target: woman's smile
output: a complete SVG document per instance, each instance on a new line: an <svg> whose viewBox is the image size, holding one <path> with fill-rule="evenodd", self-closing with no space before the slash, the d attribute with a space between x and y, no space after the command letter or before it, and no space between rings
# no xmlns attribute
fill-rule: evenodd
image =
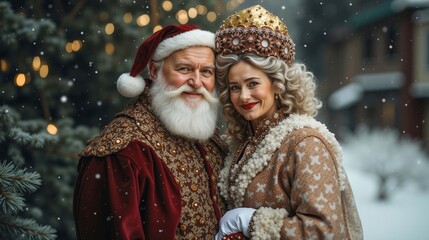
<svg viewBox="0 0 429 240"><path fill-rule="evenodd" d="M258 102L252 102L250 103L249 103L241 105L241 107L245 110L250 110L255 106L256 106Z"/></svg>

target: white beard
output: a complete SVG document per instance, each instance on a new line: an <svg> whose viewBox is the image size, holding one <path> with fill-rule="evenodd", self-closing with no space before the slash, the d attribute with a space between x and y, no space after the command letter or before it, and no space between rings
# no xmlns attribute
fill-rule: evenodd
<svg viewBox="0 0 429 240"><path fill-rule="evenodd" d="M215 91L211 94L203 87L197 90L193 89L189 84L185 84L178 88L174 88L166 85L160 70L157 77L157 78L150 90L152 97L152 108L154 112L165 126L172 134L181 136L192 139L205 140L213 135L216 125L219 102ZM203 98L195 101L186 101L181 98L181 93L186 91L190 92L194 91L202 94Z"/></svg>

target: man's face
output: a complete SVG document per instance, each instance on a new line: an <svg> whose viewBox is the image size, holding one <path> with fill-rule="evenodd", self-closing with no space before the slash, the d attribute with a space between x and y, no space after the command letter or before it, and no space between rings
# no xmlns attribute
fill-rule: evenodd
<svg viewBox="0 0 429 240"><path fill-rule="evenodd" d="M203 98L202 94L197 92L199 88L203 87L211 93L213 92L215 83L215 67L214 63L215 59L212 49L208 47L191 47L181 50L176 51L166 58L165 58L161 69L165 82L169 88L178 88L186 84L190 86L192 90L184 91L180 96L184 101L190 103L190 105L195 105L193 103L200 102Z"/></svg>
<svg viewBox="0 0 429 240"><path fill-rule="evenodd" d="M154 83L150 89L152 97L152 109L171 133L188 138L206 140L213 134L216 125L218 105L219 103L214 85L214 55L211 49L207 47L192 47L174 53L165 59L159 71L150 72L157 75ZM157 69L153 67L151 70Z"/></svg>

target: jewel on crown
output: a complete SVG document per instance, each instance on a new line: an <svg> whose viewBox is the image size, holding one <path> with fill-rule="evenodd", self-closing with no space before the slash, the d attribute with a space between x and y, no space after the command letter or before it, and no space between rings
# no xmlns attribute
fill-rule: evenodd
<svg viewBox="0 0 429 240"><path fill-rule="evenodd" d="M264 57L274 56L284 61L289 65L293 64L295 57L295 45L289 35L286 25L277 17L259 5L255 5L255 6L242 10L228 17L220 27L216 33L216 52L219 54L235 54L252 53ZM237 42L237 33L244 41ZM264 40L255 41L261 37L262 35Z"/></svg>

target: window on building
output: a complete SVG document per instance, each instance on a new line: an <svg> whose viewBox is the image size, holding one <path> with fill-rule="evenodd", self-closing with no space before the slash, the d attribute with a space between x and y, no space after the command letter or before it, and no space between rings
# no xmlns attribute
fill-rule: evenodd
<svg viewBox="0 0 429 240"><path fill-rule="evenodd" d="M363 46L364 55L363 56L366 61L370 60L373 57L374 53L374 46L373 36L374 36L372 32L367 32L364 39Z"/></svg>
<svg viewBox="0 0 429 240"><path fill-rule="evenodd" d="M426 57L425 62L426 60L425 64L428 71L429 71L429 29L427 30L426 31L426 49L425 53Z"/></svg>
<svg viewBox="0 0 429 240"><path fill-rule="evenodd" d="M391 25L385 28L388 28L385 30L386 36L386 44L385 42L386 55L392 58L397 55L398 49L398 42L397 44L398 38L398 34L397 27L393 25Z"/></svg>
<svg viewBox="0 0 429 240"><path fill-rule="evenodd" d="M382 126L385 127L393 127L395 123L395 104L392 102L385 102L382 106Z"/></svg>

